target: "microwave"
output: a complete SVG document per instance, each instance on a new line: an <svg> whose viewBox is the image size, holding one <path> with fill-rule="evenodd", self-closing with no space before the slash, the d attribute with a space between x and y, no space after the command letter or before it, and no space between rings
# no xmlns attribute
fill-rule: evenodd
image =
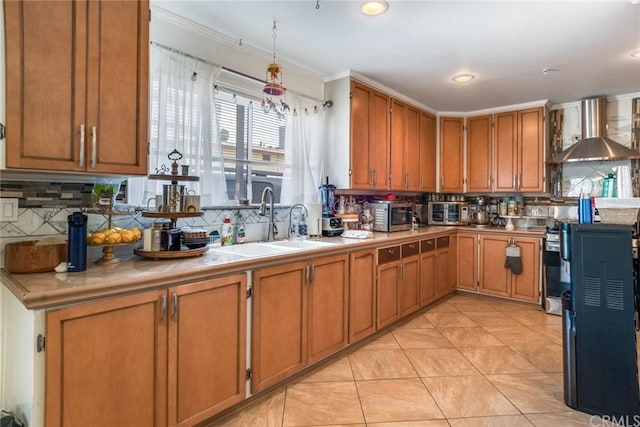
<svg viewBox="0 0 640 427"><path fill-rule="evenodd" d="M431 225L467 225L469 217L468 207L466 202L440 202L433 201L428 202L427 223Z"/></svg>
<svg viewBox="0 0 640 427"><path fill-rule="evenodd" d="M372 210L373 218L373 231L391 232L396 231L411 230L414 213L414 204L406 202L384 201L370 204Z"/></svg>

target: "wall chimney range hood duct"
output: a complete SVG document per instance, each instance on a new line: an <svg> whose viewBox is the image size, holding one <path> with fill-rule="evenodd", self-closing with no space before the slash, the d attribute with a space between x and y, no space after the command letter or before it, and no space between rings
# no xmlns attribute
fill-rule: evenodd
<svg viewBox="0 0 640 427"><path fill-rule="evenodd" d="M640 158L640 153L622 145L606 137L606 108L607 102L606 97L594 97L582 99L581 126L582 138L576 143L555 156L550 163L558 163L588 161L624 160Z"/></svg>

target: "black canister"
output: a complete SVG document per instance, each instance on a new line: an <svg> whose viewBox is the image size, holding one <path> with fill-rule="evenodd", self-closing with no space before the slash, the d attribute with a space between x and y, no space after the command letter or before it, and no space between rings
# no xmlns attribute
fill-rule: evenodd
<svg viewBox="0 0 640 427"><path fill-rule="evenodd" d="M73 214L68 216L68 248L67 271L72 272L86 271L87 255L87 245L86 241L87 237L87 224L88 216L80 212L74 212Z"/></svg>

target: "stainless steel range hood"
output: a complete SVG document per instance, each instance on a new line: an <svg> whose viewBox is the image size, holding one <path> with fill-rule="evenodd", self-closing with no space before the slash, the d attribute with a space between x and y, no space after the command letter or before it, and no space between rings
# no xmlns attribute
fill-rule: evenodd
<svg viewBox="0 0 640 427"><path fill-rule="evenodd" d="M555 156L550 163L558 163L588 161L621 160L635 159L640 158L640 153L622 145L606 137L606 107L607 101L605 96L582 99L582 115L581 113L582 138L576 143Z"/></svg>

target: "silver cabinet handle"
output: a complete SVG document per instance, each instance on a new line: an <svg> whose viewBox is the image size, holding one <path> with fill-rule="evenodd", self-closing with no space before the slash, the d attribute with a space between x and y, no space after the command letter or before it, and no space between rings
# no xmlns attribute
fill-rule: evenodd
<svg viewBox="0 0 640 427"><path fill-rule="evenodd" d="M515 191L517 188L517 186L516 182L517 178L517 174L514 174L513 176L512 185Z"/></svg>
<svg viewBox="0 0 640 427"><path fill-rule="evenodd" d="M163 324L166 320L167 310L167 296L165 295L164 294L161 298L161 320Z"/></svg>
<svg viewBox="0 0 640 427"><path fill-rule="evenodd" d="M96 128L94 125L92 128L92 168L95 169L96 167L97 148L96 145L97 135Z"/></svg>
<svg viewBox="0 0 640 427"><path fill-rule="evenodd" d="M374 169L372 168L370 168L369 173L370 176L369 185L372 186L374 185Z"/></svg>
<svg viewBox="0 0 640 427"><path fill-rule="evenodd" d="M316 266L312 265L310 267L310 282L313 282L315 279L315 267Z"/></svg>
<svg viewBox="0 0 640 427"><path fill-rule="evenodd" d="M177 293L173 293L172 296L173 307L172 308L172 318L174 321L177 320L178 316L178 295Z"/></svg>
<svg viewBox="0 0 640 427"><path fill-rule="evenodd" d="M373 186L376 186L377 184L377 173L376 169L373 169Z"/></svg>
<svg viewBox="0 0 640 427"><path fill-rule="evenodd" d="M84 168L85 166L85 128L84 124L81 124L80 127L80 161L79 159L80 168Z"/></svg>
<svg viewBox="0 0 640 427"><path fill-rule="evenodd" d="M405 188L408 189L409 187L409 172L406 172L405 175Z"/></svg>
<svg viewBox="0 0 640 427"><path fill-rule="evenodd" d="M520 191L521 186L522 174L519 174L518 177L518 191Z"/></svg>
<svg viewBox="0 0 640 427"><path fill-rule="evenodd" d="M308 285L310 281L310 266L308 265L306 265L305 270L305 281Z"/></svg>

